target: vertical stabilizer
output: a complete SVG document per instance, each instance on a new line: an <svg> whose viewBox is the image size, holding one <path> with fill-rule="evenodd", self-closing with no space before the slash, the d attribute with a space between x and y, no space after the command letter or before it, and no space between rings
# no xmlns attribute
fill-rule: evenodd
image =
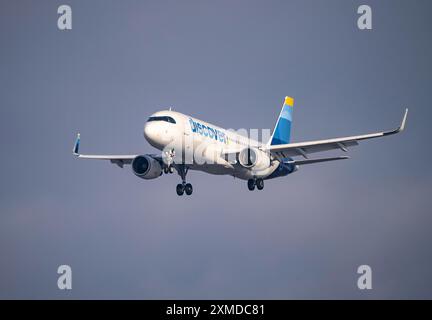
<svg viewBox="0 0 432 320"><path fill-rule="evenodd" d="M283 106L275 127L271 137L268 144L271 145L275 145L286 144L290 143L290 136L292 120L292 116L294 103L294 98L286 96L285 98Z"/></svg>

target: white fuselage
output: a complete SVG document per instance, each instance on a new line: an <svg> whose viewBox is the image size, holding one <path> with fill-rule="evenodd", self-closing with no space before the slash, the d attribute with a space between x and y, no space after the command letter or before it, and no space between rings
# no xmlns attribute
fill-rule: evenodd
<svg viewBox="0 0 432 320"><path fill-rule="evenodd" d="M277 159L273 159L266 165L261 168L256 169L247 168L239 164L235 158L232 159L226 155L232 150L234 155L237 151L249 147L259 148L263 144L257 141L211 124L175 111L168 110L154 113L144 127L144 136L149 143L166 154L173 149L175 155L174 163L185 163L189 169L203 171L212 174L225 175L231 175L245 180L253 178L265 178L269 176L279 167L280 163ZM159 120L169 118L169 121Z"/></svg>

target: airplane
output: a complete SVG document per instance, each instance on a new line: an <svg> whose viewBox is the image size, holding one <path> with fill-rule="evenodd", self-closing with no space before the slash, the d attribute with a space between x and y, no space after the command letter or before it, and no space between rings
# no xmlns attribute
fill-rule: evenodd
<svg viewBox="0 0 432 320"><path fill-rule="evenodd" d="M268 180L286 176L295 172L304 165L340 160L350 159L346 156L319 158L309 158L310 154L332 150L341 150L347 153L348 147L357 146L359 141L393 135L404 130L408 112L406 108L400 127L394 130L322 140L290 143L290 139L294 101L292 97L287 96L284 100L283 106L269 140L265 142L260 142L255 139L222 128L170 109L156 112L150 116L145 124L143 133L146 140L154 147L162 152L158 154L110 155L92 155L79 153L80 141L80 134L78 133L73 150L73 154L80 159L108 160L122 168L126 165L130 165L134 174L144 180L159 178L163 173L167 174L172 173L176 170L181 179L181 183L176 186L176 192L180 197L185 193L190 196L193 192L193 186L185 180L189 170L196 170L216 175L228 175L247 181L247 186L250 191L264 189L264 180ZM294 160L293 157L302 157Z"/></svg>

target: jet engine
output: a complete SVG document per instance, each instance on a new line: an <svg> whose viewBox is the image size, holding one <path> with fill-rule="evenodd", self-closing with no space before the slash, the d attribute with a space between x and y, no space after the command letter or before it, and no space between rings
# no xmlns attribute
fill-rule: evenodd
<svg viewBox="0 0 432 320"><path fill-rule="evenodd" d="M162 168L159 162L153 158L149 156L145 155L139 155L133 159L132 164L132 169L135 175L141 178L146 179L154 179L158 177L162 174Z"/></svg>
<svg viewBox="0 0 432 320"><path fill-rule="evenodd" d="M238 160L241 165L246 168L253 168L253 170L263 170L269 168L271 163L269 154L266 153L256 148L252 147L246 147L240 151L238 156Z"/></svg>

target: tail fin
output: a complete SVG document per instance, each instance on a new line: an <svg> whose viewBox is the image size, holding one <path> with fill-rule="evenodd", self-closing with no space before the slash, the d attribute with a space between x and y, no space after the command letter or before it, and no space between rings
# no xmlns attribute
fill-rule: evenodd
<svg viewBox="0 0 432 320"><path fill-rule="evenodd" d="M284 102L283 106L275 127L271 137L268 143L269 145L273 145L288 144L290 141L290 136L294 101L295 100L291 97L286 96Z"/></svg>

